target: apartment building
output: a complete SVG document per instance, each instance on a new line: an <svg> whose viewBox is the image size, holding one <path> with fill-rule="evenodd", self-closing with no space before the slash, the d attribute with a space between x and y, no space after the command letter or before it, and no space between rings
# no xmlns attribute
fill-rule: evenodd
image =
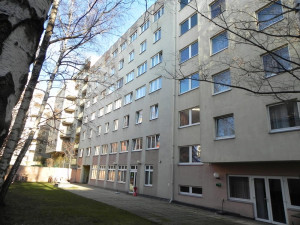
<svg viewBox="0 0 300 225"><path fill-rule="evenodd" d="M297 30L292 23L294 14L285 14L287 7L280 2L291 5L290 1L228 1L224 0L206 1L185 0L180 2L166 0L157 2L144 14L129 29L92 67L92 73L82 73L78 75L84 82L78 87L79 95L82 99L79 105L83 120L78 126L80 130L77 177L81 182L120 191L131 192L137 187L138 193L142 194L229 212L275 224L290 224L300 207L300 169L299 132L300 128L299 107L299 94L290 92L286 95L256 95L244 89L269 92L283 88L287 90L300 88L297 81L298 72L290 70L299 64L299 42L282 35L274 41L264 39L264 34L274 34L276 31L290 27L290 34Z"/></svg>

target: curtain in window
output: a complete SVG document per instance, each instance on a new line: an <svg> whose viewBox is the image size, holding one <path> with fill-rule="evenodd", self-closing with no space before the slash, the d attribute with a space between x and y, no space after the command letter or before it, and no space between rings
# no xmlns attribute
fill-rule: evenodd
<svg viewBox="0 0 300 225"><path fill-rule="evenodd" d="M246 199L250 199L249 182L249 178L247 177L229 177L230 195L230 197L237 198Z"/></svg>
<svg viewBox="0 0 300 225"><path fill-rule="evenodd" d="M233 116L229 116L231 117L221 118L217 119L217 137L231 136L235 134L234 127L234 120Z"/></svg>
<svg viewBox="0 0 300 225"><path fill-rule="evenodd" d="M198 146L192 146L192 162L201 162L201 160L200 156L201 150L200 145L196 145Z"/></svg>

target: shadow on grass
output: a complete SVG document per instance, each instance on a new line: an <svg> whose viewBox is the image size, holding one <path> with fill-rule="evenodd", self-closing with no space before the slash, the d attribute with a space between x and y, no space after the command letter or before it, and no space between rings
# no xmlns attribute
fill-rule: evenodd
<svg viewBox="0 0 300 225"><path fill-rule="evenodd" d="M147 220L125 211L90 199L85 198L57 188L50 184L46 183L14 183L9 190L6 200L6 206L0 209L0 224L7 225L14 224L33 225L37 224L48 225L58 224L59 225L70 224L74 225L79 224L107 224L111 225L118 224L124 224L141 225L154 224Z"/></svg>

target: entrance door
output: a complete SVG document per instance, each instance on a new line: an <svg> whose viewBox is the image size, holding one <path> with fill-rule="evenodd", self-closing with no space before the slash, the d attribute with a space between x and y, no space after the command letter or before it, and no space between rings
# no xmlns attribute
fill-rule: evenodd
<svg viewBox="0 0 300 225"><path fill-rule="evenodd" d="M287 224L286 215L286 211L283 197L282 182L281 178L254 178L254 183L255 205L256 219L259 220L276 224Z"/></svg>
<svg viewBox="0 0 300 225"><path fill-rule="evenodd" d="M134 187L136 187L137 181L136 183L137 173L137 166L131 166L130 173L129 191L131 194L134 190Z"/></svg>

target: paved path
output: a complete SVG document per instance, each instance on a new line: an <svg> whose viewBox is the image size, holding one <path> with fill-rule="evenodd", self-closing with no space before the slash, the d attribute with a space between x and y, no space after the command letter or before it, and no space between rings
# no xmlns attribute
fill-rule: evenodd
<svg viewBox="0 0 300 225"><path fill-rule="evenodd" d="M135 214L150 220L159 224L172 225L237 225L244 225L265 224L253 220L230 216L219 215L213 212L177 204L169 204L167 201L144 197L140 196L136 197L125 193L120 193L105 189L88 185L77 184L70 187L65 187L64 189L78 195L108 204Z"/></svg>

